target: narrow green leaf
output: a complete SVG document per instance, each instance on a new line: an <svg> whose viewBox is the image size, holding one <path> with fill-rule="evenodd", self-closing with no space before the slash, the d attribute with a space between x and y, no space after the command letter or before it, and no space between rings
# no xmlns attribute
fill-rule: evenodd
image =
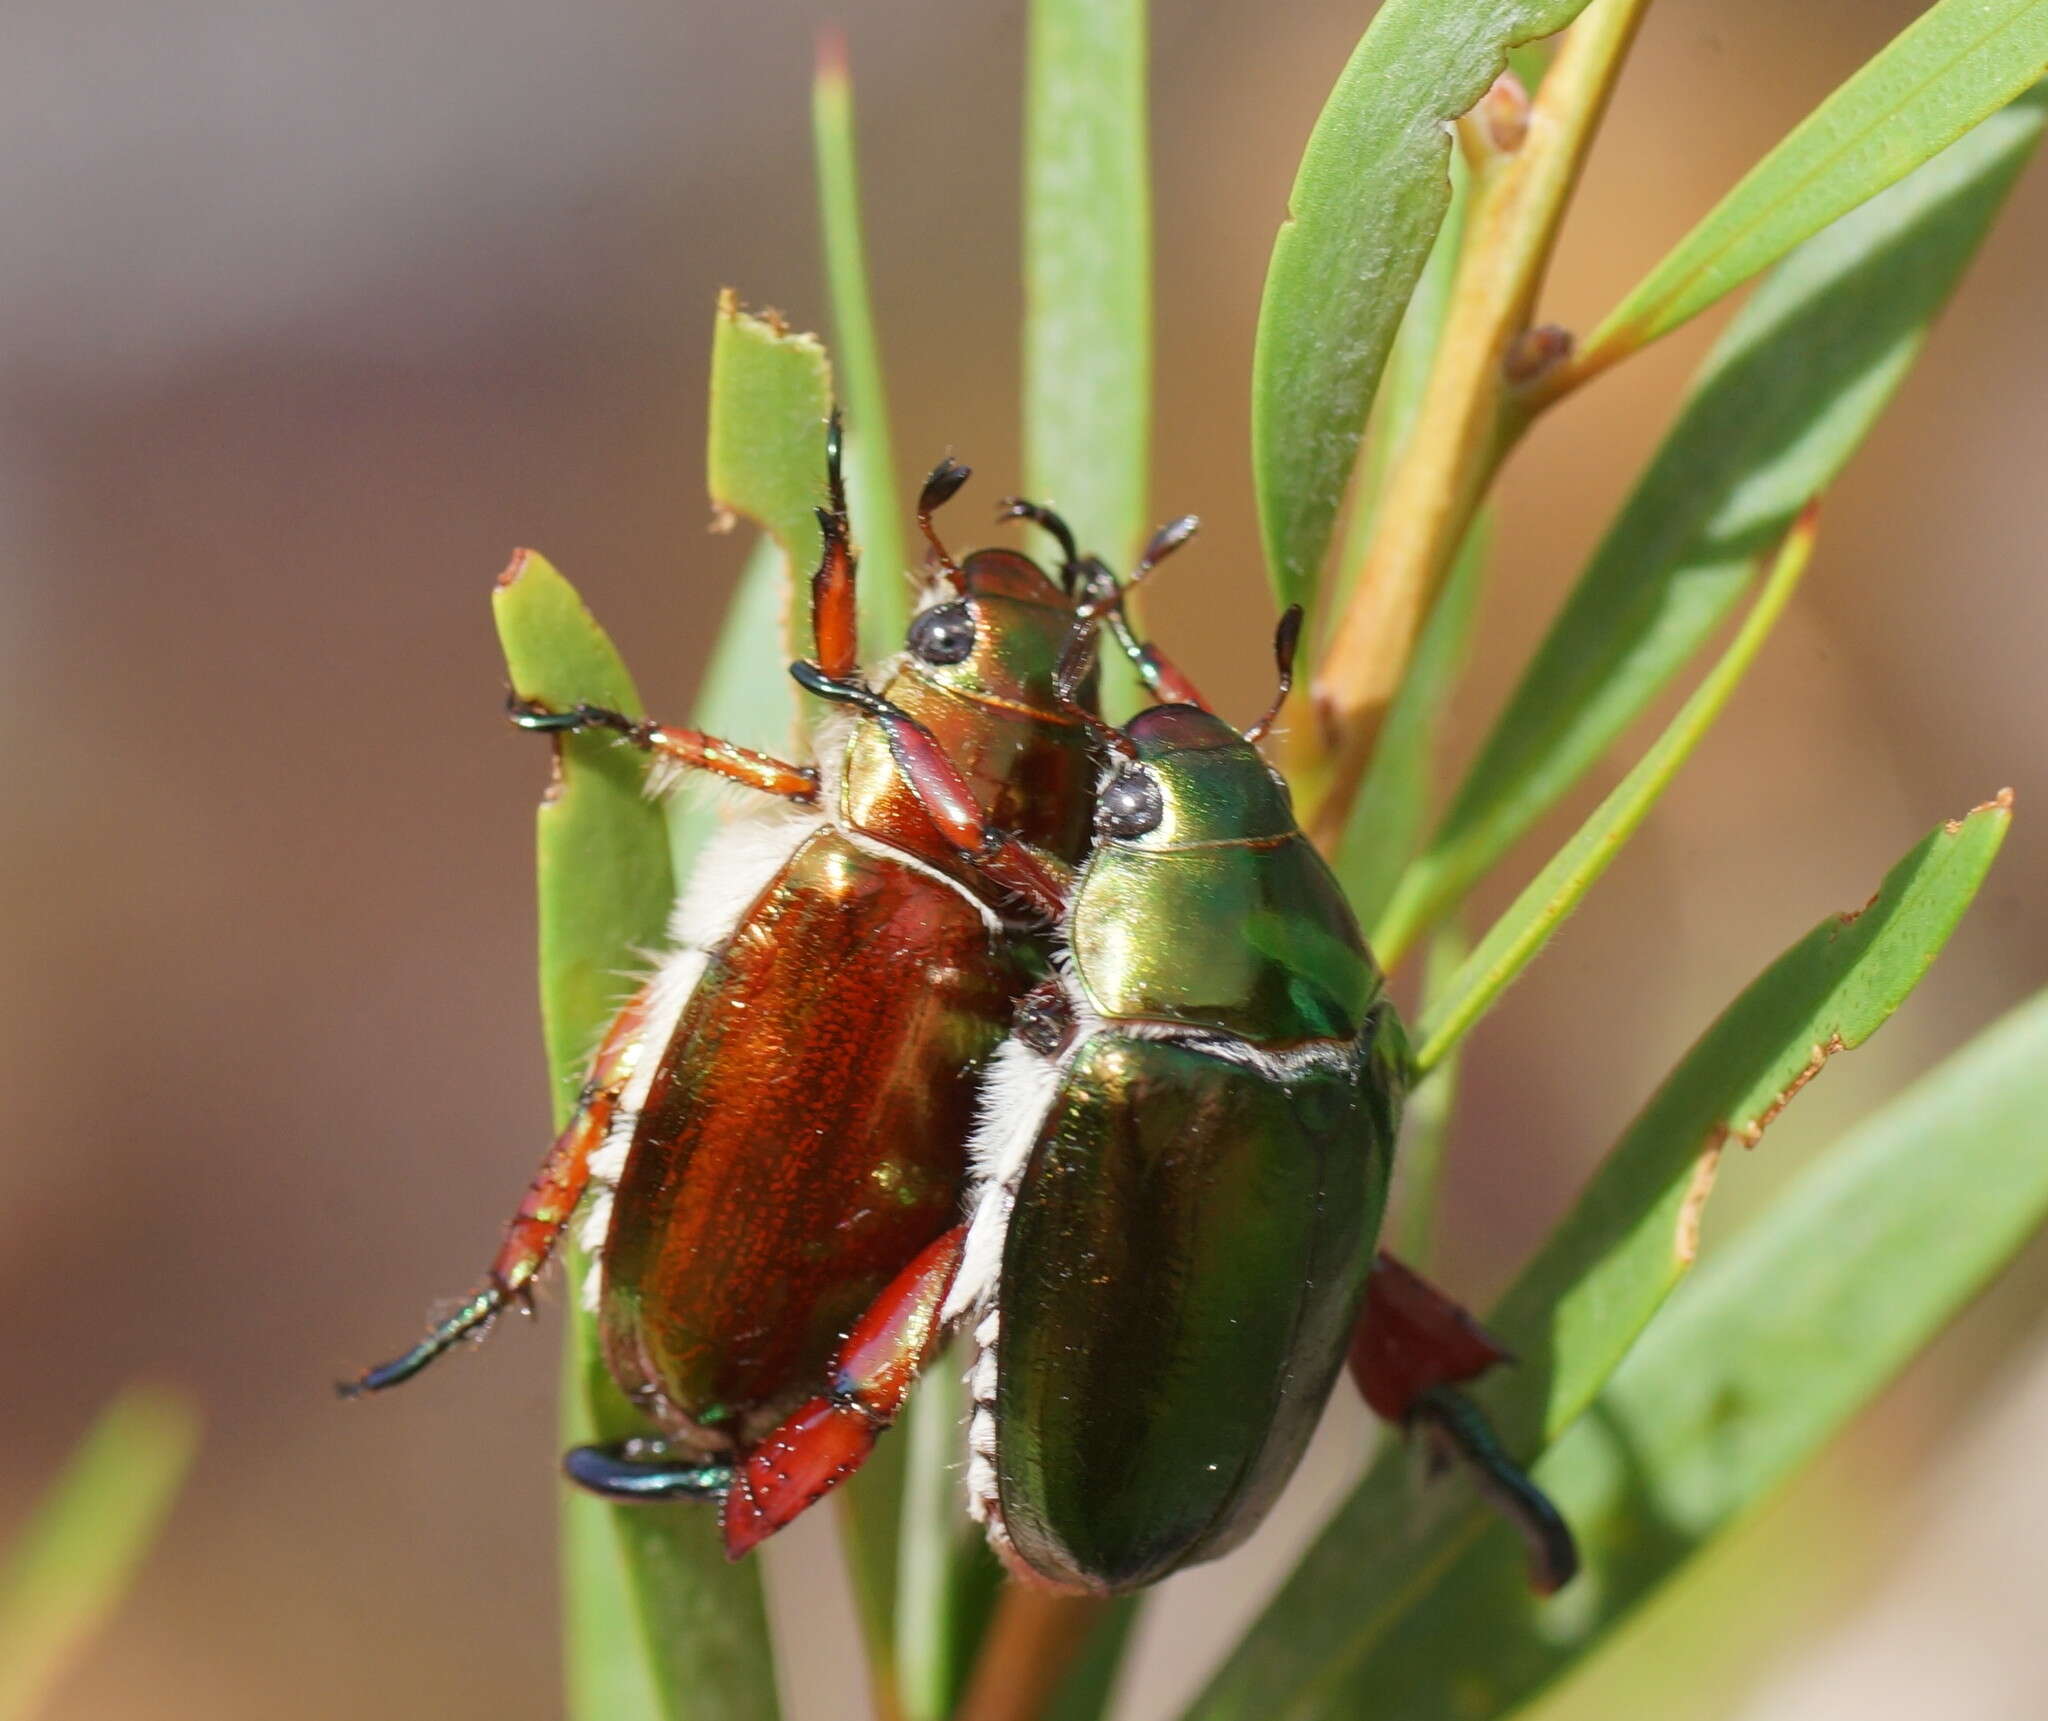
<svg viewBox="0 0 2048 1721"><path fill-rule="evenodd" d="M904 499L898 492L883 371L870 294L862 227L851 85L842 37L830 32L821 41L811 106L823 244L845 421L845 471L856 542L862 554L861 637L866 656L875 660L900 649L908 617L908 584L902 523Z"/></svg>
<svg viewBox="0 0 2048 1721"><path fill-rule="evenodd" d="M542 1017L558 1130L572 1111L592 1049L628 992L637 953L657 948L674 893L662 812L644 793L646 757L596 732L572 734L555 740L556 771L536 816L540 905L539 950ZM565 709L581 701L604 705L636 717L645 713L637 690L609 640L568 581L539 553L522 550L499 578L492 599L493 615L515 697Z"/></svg>
<svg viewBox="0 0 2048 1721"><path fill-rule="evenodd" d="M1802 246L1760 286L1714 349L1679 419L1560 613L1422 855L1406 873L1375 930L1375 946L1392 962L1550 809L1711 636L1751 584L1755 557L1785 531L1801 506L1835 477L1887 404L2041 134L2048 87L2035 89L1908 178Z"/></svg>
<svg viewBox="0 0 2048 1721"><path fill-rule="evenodd" d="M1939 0L1796 127L1607 317L1588 340L1582 368L1591 368L1669 332L1841 216L1910 172L2048 73L2048 0Z"/></svg>
<svg viewBox="0 0 2048 1721"><path fill-rule="evenodd" d="M1476 1391L1511 1454L1531 1462L1584 1410L1692 1262L1700 1214L1726 1141L1752 1141L1834 1052L1861 1044L1891 1015L1930 966L1984 878L2010 821L2004 799L1934 832L1895 866L1864 910L1829 917L1781 956L1708 1029L1630 1127L1567 1217L1486 1322L1518 1359ZM1200 1721L1296 1721L1356 1711L1358 1672L1493 1521L1462 1485L1417 1524L1405 1451L1383 1452L1189 1713Z"/></svg>
<svg viewBox="0 0 2048 1721"><path fill-rule="evenodd" d="M1813 537L1811 513L1785 537L1759 598L1724 654L1656 742L1493 925L1420 1022L1417 1068L1428 1071L1469 1031L1538 952L1626 843L1719 715L1777 621L1810 560Z"/></svg>
<svg viewBox="0 0 2048 1721"><path fill-rule="evenodd" d="M943 1721L954 1713L965 1690L1000 1588L1001 1572L980 1529L968 1516L960 1467L968 1412L964 1357L956 1346L927 1369L911 1400L903 1433L905 1477L895 1624L895 1646L903 1721Z"/></svg>
<svg viewBox="0 0 2048 1721"><path fill-rule="evenodd" d="M1448 122L1472 107L1503 68L1510 48L1564 28L1587 0L1504 0L1479 8L1459 0L1385 0L1343 71L1309 139L1269 264L1254 351L1252 415L1253 470L1268 570L1280 605L1301 602L1314 616L1320 570L1387 353L1450 201Z"/></svg>
<svg viewBox="0 0 2048 1721"><path fill-rule="evenodd" d="M833 399L830 361L817 337L789 330L777 316L746 313L730 290L720 294L714 327L707 464L708 487L715 509L749 518L776 541L790 568L806 580L821 558L822 538L814 511L826 501L825 434ZM806 655L811 646L805 605L790 603L782 658Z"/></svg>
<svg viewBox="0 0 2048 1721"><path fill-rule="evenodd" d="M1830 1439L1995 1274L2048 1216L2048 1139L2038 1122L2048 1103L2048 994L2008 1016L1833 1149L1757 1221L1709 1260L1539 1467L1540 1480L1575 1526L1586 1569L1576 1589L1546 1603L1530 1597L1508 1538L1484 1536L1372 1658L1356 1685L1372 1699L1352 1714L1408 1721L1458 1721L1513 1712L1601 1643L1694 1554Z"/></svg>
<svg viewBox="0 0 2048 1721"><path fill-rule="evenodd" d="M1143 0L1032 0L1028 57L1024 199L1025 315L1023 357L1025 494L1059 508L1084 546L1126 566L1145 529L1152 368L1150 217L1146 123L1146 15Z"/></svg>
<svg viewBox="0 0 2048 1721"><path fill-rule="evenodd" d="M1420 1085L1405 1107L1396 1166L1396 1195L1391 1243L1396 1254L1410 1266L1427 1273L1435 1250L1440 1193L1458 1091L1462 1048L1454 1046L1427 1082ZM1423 979L1423 1010L1427 1011L1461 971L1470 952L1470 942L1455 920L1439 930L1429 946Z"/></svg>
<svg viewBox="0 0 2048 1721"><path fill-rule="evenodd" d="M1495 1312L1499 1331L1521 1362L1485 1394L1506 1439L1548 1441L1584 1408L1657 1306L1690 1265L1699 1215L1725 1143L1753 1143L1786 1102L1837 1052L1860 1046L1910 994L1947 940L1984 878L2010 824L2010 801L2002 797L1933 832L1892 870L1867 908L1828 917L1785 954L1725 1012L1669 1078Z"/></svg>
<svg viewBox="0 0 2048 1721"><path fill-rule="evenodd" d="M183 1394L149 1386L127 1389L101 1413L29 1520L0 1570L0 1721L27 1721L115 1613L158 1536L197 1449L201 1422L196 1408Z"/></svg>
<svg viewBox="0 0 2048 1721"><path fill-rule="evenodd" d="M690 1507L623 1508L565 1491L564 1531L570 1711L581 1721L674 1721L706 1713L738 1721L771 1721L777 1712L772 1655L756 1569L725 1562L714 1514ZM625 978L645 951L658 947L673 893L666 816L644 793L644 757L595 734L556 738L556 774L537 816L542 1012L559 1129L573 1107L584 1062L630 985ZM538 556L526 552L500 579L492 607L515 693L561 708L585 700L640 714L638 693L614 649L566 580ZM589 1314L572 1294L565 1365L564 1434L571 1443L646 1431L604 1372ZM584 1264L572 1249L566 1261L571 1285L580 1288Z"/></svg>
<svg viewBox="0 0 2048 1721"><path fill-rule="evenodd" d="M1341 610L1370 551L1380 502L1390 473L1409 440L1427 388L1451 305L1470 200L1470 171L1461 153L1453 151L1450 161L1451 194L1446 213L1400 321L1370 411L1362 457L1355 463L1348 519L1338 554L1337 581L1330 594L1329 615Z"/></svg>

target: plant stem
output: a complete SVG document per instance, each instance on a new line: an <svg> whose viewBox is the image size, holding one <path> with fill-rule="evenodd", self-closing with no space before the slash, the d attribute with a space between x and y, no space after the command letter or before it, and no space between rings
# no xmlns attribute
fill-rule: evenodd
<svg viewBox="0 0 2048 1721"><path fill-rule="evenodd" d="M1066 1594L1010 1582L1004 1584L995 1615L955 1721L1038 1721L1108 1605L1106 1598Z"/></svg>
<svg viewBox="0 0 2048 1721"><path fill-rule="evenodd" d="M1474 197L1450 315L1415 429L1387 484L1369 556L1315 681L1317 722L1296 765L1308 828L1327 853L1334 848L1423 623L1478 503L1529 417L1511 397L1510 372L1541 357L1525 335L1563 211L1647 0L1595 0L1569 33L1532 104L1506 76L1460 126L1476 165Z"/></svg>

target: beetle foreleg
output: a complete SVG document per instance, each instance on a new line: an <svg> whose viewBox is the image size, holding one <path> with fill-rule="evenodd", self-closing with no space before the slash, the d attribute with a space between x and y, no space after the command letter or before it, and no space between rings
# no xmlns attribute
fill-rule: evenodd
<svg viewBox="0 0 2048 1721"><path fill-rule="evenodd" d="M646 719L635 719L613 709L583 703L560 712L513 695L507 706L513 723L526 730L545 733L563 733L594 729L610 730L627 743L653 755L660 765L678 771L702 771L792 802L806 803L815 800L819 782L815 771L692 729L672 728Z"/></svg>
<svg viewBox="0 0 2048 1721"><path fill-rule="evenodd" d="M606 1138L641 1051L648 996L645 987L622 1008L601 1042L576 1110L535 1175L493 1261L485 1284L409 1351L338 1387L345 1398L382 1390L406 1382L467 1335L485 1330L510 1301L524 1302L588 1185L590 1156Z"/></svg>
<svg viewBox="0 0 2048 1721"><path fill-rule="evenodd" d="M960 1263L968 1229L962 1224L931 1243L889 1285L854 1326L833 1362L830 1391L803 1404L747 1455L734 1476L724 1509L723 1527L728 1556L735 1559L784 1526L857 1469L899 1413L915 1381L944 1339L940 1311Z"/></svg>

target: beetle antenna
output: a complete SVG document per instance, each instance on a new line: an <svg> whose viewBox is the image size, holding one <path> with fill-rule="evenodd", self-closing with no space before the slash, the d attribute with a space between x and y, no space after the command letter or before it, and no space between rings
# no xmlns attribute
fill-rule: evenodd
<svg viewBox="0 0 2048 1721"><path fill-rule="evenodd" d="M1026 519L1050 533L1059 543L1063 556L1060 574L1063 591L1070 599L1074 596L1077 582L1080 577L1082 560L1074 534L1063 518L1049 506L1010 496L998 502L998 520Z"/></svg>
<svg viewBox="0 0 2048 1721"><path fill-rule="evenodd" d="M1276 629L1274 647L1278 679L1277 689L1271 704L1256 722L1243 732L1245 741L1256 743L1269 732L1292 689L1295 660L1303 617L1302 605L1294 604L1284 613Z"/></svg>
<svg viewBox="0 0 2048 1721"><path fill-rule="evenodd" d="M1190 514L1181 516L1158 529L1148 543L1127 581L1118 583L1112 575L1108 575L1108 589L1087 600L1077 612L1090 621L1112 611L1121 614L1127 595L1140 584L1171 554L1187 543L1199 528L1199 517Z"/></svg>
<svg viewBox="0 0 2048 1721"><path fill-rule="evenodd" d="M929 475L920 493L916 515L919 528L936 555L940 568L956 589L964 589L964 581L959 567L936 533L932 523L932 514L954 496L971 476L971 470L948 457L942 459Z"/></svg>
<svg viewBox="0 0 2048 1721"><path fill-rule="evenodd" d="M1136 760L1136 749L1122 730L1107 721L1077 698L1078 687L1095 664L1097 621L1085 613L1087 606L1083 605L1065 643L1054 677L1055 692L1061 703L1082 721L1097 744L1128 760Z"/></svg>

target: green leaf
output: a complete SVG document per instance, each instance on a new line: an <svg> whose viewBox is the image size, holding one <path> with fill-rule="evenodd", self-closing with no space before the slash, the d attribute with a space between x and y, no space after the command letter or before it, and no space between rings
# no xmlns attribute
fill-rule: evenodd
<svg viewBox="0 0 2048 1721"><path fill-rule="evenodd" d="M870 294L861 219L851 83L842 38L830 33L822 39L813 92L812 114L823 245L844 411L844 463L856 543L862 554L861 637L867 658L878 659L900 649L908 618L908 574L902 526L903 499L897 488L883 371Z"/></svg>
<svg viewBox="0 0 2048 1721"><path fill-rule="evenodd" d="M1590 369L1666 334L1805 240L1911 171L2048 73L2048 0L1940 0L1858 71L1778 145L1624 300L1589 337L1580 369Z"/></svg>
<svg viewBox="0 0 2048 1721"><path fill-rule="evenodd" d="M1439 1200L1459 1084L1462 1047L1454 1047L1433 1072L1431 1080L1418 1086L1405 1107L1396 1164L1396 1194L1389 1246L1408 1265L1426 1274L1435 1251ZM1428 949L1423 980L1423 1008L1426 1012L1462 969L1470 951L1469 939L1455 920L1438 930Z"/></svg>
<svg viewBox="0 0 2048 1721"><path fill-rule="evenodd" d="M726 1563L713 1513L690 1507L624 1508L565 1490L564 1545L570 1710L581 1721L670 1721L714 1713L726 1721L771 1721L777 1712L772 1655L756 1569ZM629 988L627 976L645 951L658 947L673 894L666 816L644 793L645 757L598 734L556 737L556 773L537 815L542 1014L559 1129L573 1108L588 1054ZM568 583L542 557L525 552L501 578L492 605L515 694L560 708L585 700L640 715L638 692L613 647ZM565 1368L564 1435L572 1443L645 1432L601 1365L592 1318L572 1294ZM567 1250L570 1285L580 1288L584 1262Z"/></svg>
<svg viewBox="0 0 2048 1721"><path fill-rule="evenodd" d="M1452 303L1471 194L1471 174L1461 153L1453 151L1450 162L1451 194L1446 213L1401 319L1371 408L1364 454L1355 471L1350 519L1339 555L1339 583L1332 593L1331 610L1340 609L1368 555L1376 519L1377 507L1397 457L1406 447L1421 409Z"/></svg>
<svg viewBox="0 0 2048 1721"><path fill-rule="evenodd" d="M996 1602L1002 1573L979 1526L968 1517L959 1466L969 1405L965 1380L965 1358L956 1346L926 1370L910 1402L903 1431L905 1479L894 1639L904 1721L943 1721L954 1713L965 1690Z"/></svg>
<svg viewBox="0 0 2048 1721"><path fill-rule="evenodd" d="M1531 1462L1583 1412L1693 1260L1699 1217L1726 1142L1752 1141L1834 1052L1861 1044L1903 1003L1938 953L1981 883L2010 822L2003 799L1933 833L1895 866L1864 910L1828 917L1770 966L1709 1028L1645 1108L1486 1324L1520 1361L1476 1390L1510 1454ZM1201 1721L1295 1721L1356 1711L1360 1671L1493 1522L1462 1484L1417 1524L1405 1451L1385 1451L1332 1520L1189 1714Z"/></svg>
<svg viewBox="0 0 2048 1721"><path fill-rule="evenodd" d="M2038 1122L2048 1103L2048 993L2013 1013L1839 1144L1698 1273L1539 1467L1538 1477L1575 1526L1586 1570L1576 1587L1546 1604L1528 1595L1514 1547L1500 1535L1481 1538L1369 1662L1356 1686L1374 1696L1353 1714L1416 1721L1457 1721L1512 1712L1608 1637L1662 1582L1836 1433L2003 1265L2048 1215L2048 1139Z"/></svg>
<svg viewBox="0 0 2048 1721"><path fill-rule="evenodd" d="M118 1608L157 1538L198 1448L199 1412L183 1394L149 1386L127 1389L101 1413L19 1535L0 1573L0 1721L24 1721L38 1710L66 1669L75 1663Z"/></svg>
<svg viewBox="0 0 2048 1721"><path fill-rule="evenodd" d="M1505 65L1509 48L1564 28L1587 0L1498 0L1482 8L1461 0L1385 0L1341 74L1308 142L1269 265L1254 350L1252 418L1253 468L1268 573L1281 606L1299 601L1313 614L1322 563L1387 353L1449 204L1450 121L1473 106Z"/></svg>
<svg viewBox="0 0 2048 1721"><path fill-rule="evenodd" d="M826 501L825 431L833 401L830 361L816 336L790 331L778 316L748 314L729 290L720 294L714 327L707 462L708 487L715 509L749 518L775 540L790 567L807 579L821 558L822 538L815 511ZM812 648L807 613L803 604L790 603L782 658L806 656Z"/></svg>
<svg viewBox="0 0 2048 1721"><path fill-rule="evenodd" d="M1024 197L1025 310L1023 355L1025 495L1058 508L1085 547L1126 565L1145 529L1152 352L1150 260L1151 234L1146 131L1146 14L1142 0L1032 0L1028 59Z"/></svg>
<svg viewBox="0 0 2048 1721"><path fill-rule="evenodd" d="M1724 654L1655 743L1494 924L1421 1020L1416 1067L1425 1072L1440 1062L1531 960L1617 855L1719 715L1777 621L1811 558L1814 517L1810 514L1787 535L1758 600Z"/></svg>
<svg viewBox="0 0 2048 1721"><path fill-rule="evenodd" d="M1753 580L1754 558L1785 531L1804 502L1834 479L1891 397L2041 134L2048 88L2037 88L1905 180L1805 244L1760 286L1710 356L1680 417L1583 575L1484 745L1424 853L1405 875L1375 930L1375 945L1391 963L1559 800L1723 622Z"/></svg>

